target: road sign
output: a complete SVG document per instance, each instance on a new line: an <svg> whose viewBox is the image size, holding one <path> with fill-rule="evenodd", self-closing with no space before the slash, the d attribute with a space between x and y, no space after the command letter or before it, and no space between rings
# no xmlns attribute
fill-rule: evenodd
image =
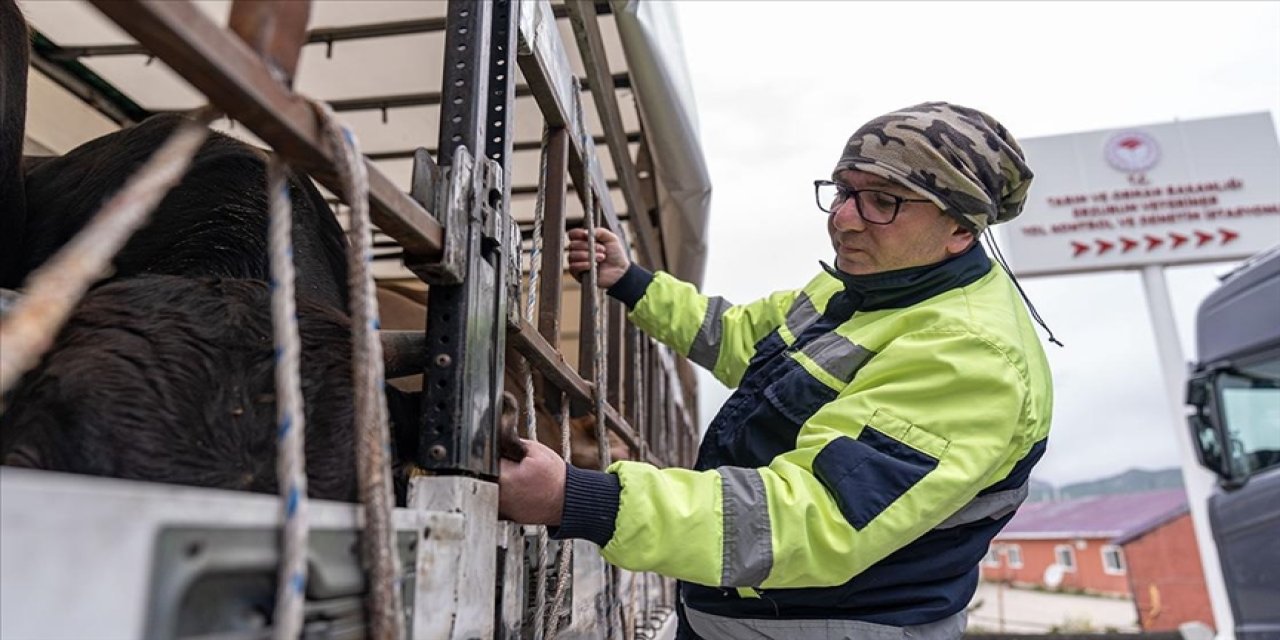
<svg viewBox="0 0 1280 640"><path fill-rule="evenodd" d="M1010 264L1018 275L1042 275L1241 259L1280 243L1280 145L1270 113L1250 114L1027 139L1021 143L1035 176L1022 216L1003 227L1003 241Z"/></svg>

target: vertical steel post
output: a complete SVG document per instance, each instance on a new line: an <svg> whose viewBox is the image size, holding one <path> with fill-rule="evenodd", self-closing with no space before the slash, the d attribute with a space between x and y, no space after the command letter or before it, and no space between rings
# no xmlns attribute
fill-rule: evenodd
<svg viewBox="0 0 1280 640"><path fill-rule="evenodd" d="M467 215L460 218L465 228L464 267L461 284L431 283L427 331L428 355L424 381L422 437L418 464L432 470L496 477L497 465L496 437L499 417L497 399L501 397L506 324L508 260L514 260L508 211L510 138L506 133L515 91L511 71L514 64L515 9L511 1L482 2L451 0L448 9L438 158L441 166L451 169L457 149L466 148L475 160Z"/></svg>

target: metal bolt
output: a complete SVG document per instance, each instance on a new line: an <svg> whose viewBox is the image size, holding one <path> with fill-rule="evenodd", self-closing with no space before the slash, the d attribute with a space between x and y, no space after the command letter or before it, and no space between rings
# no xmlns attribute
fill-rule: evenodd
<svg viewBox="0 0 1280 640"><path fill-rule="evenodd" d="M449 367L452 363L451 357L447 354L439 354L435 359L436 366L443 368Z"/></svg>
<svg viewBox="0 0 1280 640"><path fill-rule="evenodd" d="M447 454L446 448L442 445L437 444L432 446L429 451L429 455L434 459L439 460L443 460Z"/></svg>

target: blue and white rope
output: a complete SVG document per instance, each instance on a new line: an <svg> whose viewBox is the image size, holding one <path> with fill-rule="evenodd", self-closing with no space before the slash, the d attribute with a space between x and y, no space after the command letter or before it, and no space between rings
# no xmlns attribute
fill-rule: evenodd
<svg viewBox="0 0 1280 640"><path fill-rule="evenodd" d="M348 246L347 250L353 341L353 377L357 431L357 468L365 518L364 541L365 558L369 573L370 635L377 640L398 640L404 637L405 629L399 577L399 560L391 518L394 505L390 468L390 432L384 392L384 368L372 265L372 244L373 230L368 207L368 178L364 160L352 131L341 126L331 109L323 103L313 103L332 153L349 209Z"/></svg>
<svg viewBox="0 0 1280 640"><path fill-rule="evenodd" d="M295 640L302 632L307 576L308 520L307 478L305 471L305 422L300 374L300 344L295 297L295 275L292 240L292 209L288 190L287 169L277 155L268 163L267 186L269 201L269 227L271 308L275 349L275 375L277 418L277 474L282 504L283 529L273 630L275 640Z"/></svg>

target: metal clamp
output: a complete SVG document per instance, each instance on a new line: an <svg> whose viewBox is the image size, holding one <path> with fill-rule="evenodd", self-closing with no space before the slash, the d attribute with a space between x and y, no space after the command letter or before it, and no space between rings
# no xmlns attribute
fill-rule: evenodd
<svg viewBox="0 0 1280 640"><path fill-rule="evenodd" d="M411 196L425 207L434 212L444 231L443 247L438 260L415 260L412 256L406 255L405 266L423 277L428 284L457 285L464 281L467 269L466 260L469 215L473 208L473 158L464 146L458 146L455 152L451 166L441 168L434 163L426 149L415 150Z"/></svg>

